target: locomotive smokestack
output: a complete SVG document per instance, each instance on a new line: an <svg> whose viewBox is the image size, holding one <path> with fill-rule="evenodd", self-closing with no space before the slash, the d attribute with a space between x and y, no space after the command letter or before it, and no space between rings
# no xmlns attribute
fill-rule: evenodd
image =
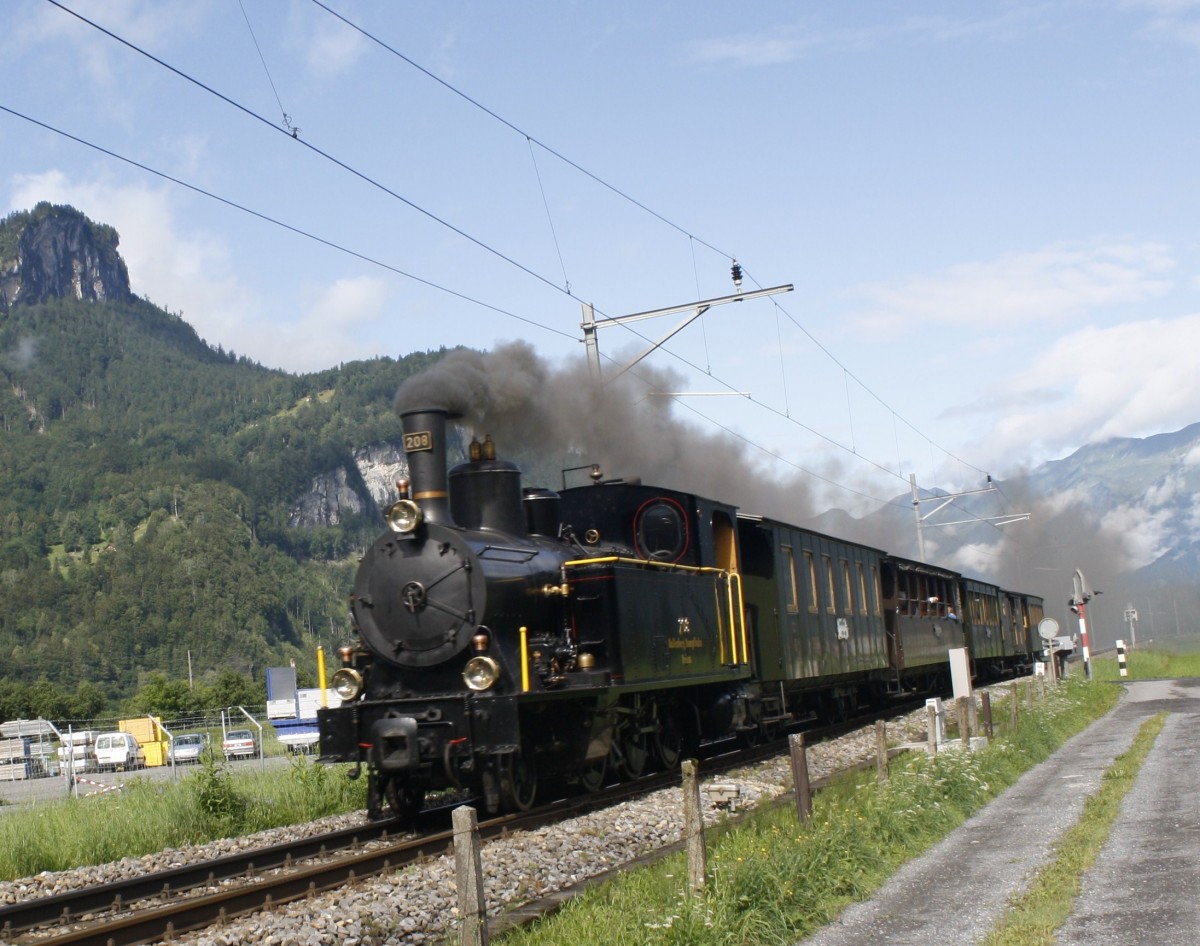
<svg viewBox="0 0 1200 946"><path fill-rule="evenodd" d="M449 509L447 477L446 423L450 412L442 408L419 408L401 412L404 440L404 447L408 461L412 492L411 498L421 506L426 521L449 525L453 524Z"/></svg>

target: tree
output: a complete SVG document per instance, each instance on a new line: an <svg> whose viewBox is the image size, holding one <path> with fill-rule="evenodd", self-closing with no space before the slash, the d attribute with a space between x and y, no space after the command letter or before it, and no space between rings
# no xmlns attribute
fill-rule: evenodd
<svg viewBox="0 0 1200 946"><path fill-rule="evenodd" d="M204 686L204 702L207 707L216 708L225 708L237 706L248 706L265 704L266 699L265 688L265 675L262 684L257 683L246 676L227 669L220 672L216 679Z"/></svg>
<svg viewBox="0 0 1200 946"><path fill-rule="evenodd" d="M131 715L149 715L170 719L191 715L196 711L195 697L185 681L169 680L165 674L155 672L149 675L145 683L126 703L127 712Z"/></svg>

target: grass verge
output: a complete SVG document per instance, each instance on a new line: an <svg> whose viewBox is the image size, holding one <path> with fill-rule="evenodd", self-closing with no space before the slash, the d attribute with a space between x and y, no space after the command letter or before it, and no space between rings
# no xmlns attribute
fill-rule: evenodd
<svg viewBox="0 0 1200 946"><path fill-rule="evenodd" d="M1165 650L1141 649L1127 653L1127 678L1120 678L1118 661L1112 658L1101 658L1091 662L1095 680L1148 679L1171 679L1187 677L1200 677L1200 653L1175 653ZM1072 672L1082 672L1082 667Z"/></svg>
<svg viewBox="0 0 1200 946"><path fill-rule="evenodd" d="M979 752L943 752L933 759L915 752L893 762L889 782L880 785L871 774L849 776L816 796L812 821L799 824L793 805L756 812L734 828L708 832L710 878L704 890L694 895L687 890L687 865L684 855L673 856L652 867L623 875L580 896L554 915L492 941L508 946L562 946L566 944L626 944L706 946L791 944L830 921L848 903L867 898L903 862L923 852L1059 747L1066 739L1109 710L1118 698L1118 688L1070 679L1031 709L1022 702L1018 727ZM1012 697L994 702L994 719L1007 720L1006 703Z"/></svg>
<svg viewBox="0 0 1200 946"><path fill-rule="evenodd" d="M331 814L365 807L365 780L350 783L339 769L317 765L302 756L294 759L286 769L235 774L212 754L195 772L175 783L134 778L119 792L24 808L0 816L0 881L110 861L316 819Z"/></svg>
<svg viewBox="0 0 1200 946"><path fill-rule="evenodd" d="M1105 773L1100 789L1086 801L1079 821L1056 845L1053 859L1028 886L1029 892L1016 899L994 929L983 941L982 946L1053 946L1056 931L1068 918L1082 889L1082 875L1095 861L1121 809L1121 801L1132 787L1139 771L1166 721L1166 713L1161 713L1143 723L1129 750L1118 757Z"/></svg>

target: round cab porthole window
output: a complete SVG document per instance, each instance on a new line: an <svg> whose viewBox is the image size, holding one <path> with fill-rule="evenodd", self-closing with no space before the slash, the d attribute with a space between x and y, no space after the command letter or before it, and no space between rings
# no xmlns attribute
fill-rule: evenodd
<svg viewBox="0 0 1200 946"><path fill-rule="evenodd" d="M648 501L641 506L635 516L635 536L636 550L641 557L672 563L678 561L686 551L688 542L687 524L683 509L676 501L665 497L660 497Z"/></svg>

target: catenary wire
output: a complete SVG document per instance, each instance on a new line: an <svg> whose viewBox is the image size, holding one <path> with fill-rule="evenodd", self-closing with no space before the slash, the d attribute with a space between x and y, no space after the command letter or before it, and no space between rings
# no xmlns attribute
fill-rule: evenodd
<svg viewBox="0 0 1200 946"><path fill-rule="evenodd" d="M561 330L470 296L376 259L212 192L34 118L0 103L0 110L108 156L266 222L345 254L470 303L573 341L575 336Z"/></svg>
<svg viewBox="0 0 1200 946"><path fill-rule="evenodd" d="M551 280L398 193L331 154L297 137L296 129L281 128L261 115L111 31L55 0L47 0L51 4L193 84L276 131L287 134L313 152L387 194L532 277L572 298L576 298L569 287L559 287ZM530 142L535 142L549 153L596 181L657 219L723 256L731 257L706 241L695 236L617 188L601 179L553 149L547 147L531 136L526 135ZM432 78L513 130L524 135L519 128L431 73L316 0L317 5ZM897 473L833 439L794 419L785 411L781 411L751 397L752 402L799 426L829 443L874 466L882 472L901 478ZM876 400L886 408L886 403L842 364L824 345L819 342L783 307L779 306L780 310L817 345L824 354L841 367ZM906 425L929 443L968 466L977 468L946 450L918 430L914 425L905 420ZM664 346L664 351L696 370L703 370ZM645 336L627 326L622 326L634 334L648 341ZM517 315L520 320L548 328ZM290 126L285 112L285 124ZM448 289L452 295L462 295ZM566 337L566 333L551 329ZM731 389L733 385L720 381ZM486 308L495 309L495 307L485 304Z"/></svg>
<svg viewBox="0 0 1200 946"><path fill-rule="evenodd" d="M70 140L263 221L373 265L377 266L468 302L574 341L574 336L560 330L448 288L346 247L202 188L34 118L0 103L0 110ZM837 487L881 503L889 502L835 482L801 466L708 416L691 405L682 404L685 409L750 446L798 470ZM648 386L655 386L636 372L631 372ZM606 361L615 364L615 359L602 355Z"/></svg>
<svg viewBox="0 0 1200 946"><path fill-rule="evenodd" d="M403 61L410 66L514 132L520 135L585 176L691 240L728 259L733 259L731 254L700 238L687 229L654 210L632 196L566 156L415 61L382 39L330 7L321 0L312 0L313 3L367 39ZM889 405L805 328L787 309L776 299L775 303L787 318L817 346L819 350L883 407L892 410ZM897 414L914 433L948 456L981 473L986 472L948 450L924 434L915 426ZM852 448L850 453L858 455Z"/></svg>

